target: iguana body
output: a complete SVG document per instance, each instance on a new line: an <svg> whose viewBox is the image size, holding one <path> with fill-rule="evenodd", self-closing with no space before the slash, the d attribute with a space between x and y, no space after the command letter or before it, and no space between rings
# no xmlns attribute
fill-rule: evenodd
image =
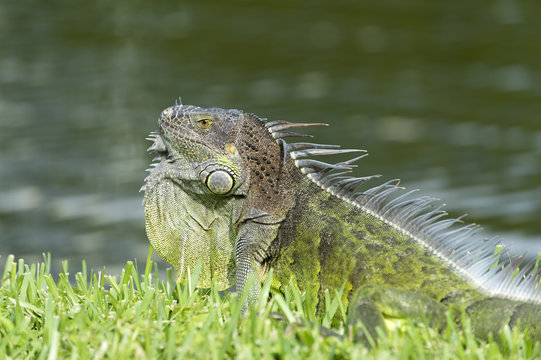
<svg viewBox="0 0 541 360"><path fill-rule="evenodd" d="M147 234L154 249L175 268L177 279L182 282L188 268L194 268L198 260L204 264L200 286L209 287L213 278L222 290L235 285L242 290L251 275L260 281L269 269L273 268L273 285L278 289L293 279L301 290L309 292L316 301L314 311L321 310L324 291L345 287L343 302L348 306L348 321L362 321L370 333L387 318L425 318L437 327L442 325L445 305L457 306L470 312L475 332L482 337L497 332L506 324L526 330L531 338L541 341L541 288L534 289L539 278L526 267L516 277L512 266L492 266L497 260L492 254L496 243L479 238L476 226L455 227L456 219L444 219L445 213L428 198L408 198L409 193L400 194L396 181L355 193L358 186L372 177L354 178L346 175L358 158L334 164L322 163L320 155L335 155L359 150L342 150L334 146L305 143L287 144L283 138L303 135L291 132L292 128L319 124L296 124L283 121L266 122L256 116L236 110L210 109L177 104L164 110L158 120L159 130L151 135L154 145L149 149L159 153L144 186ZM252 300L258 296L259 286L258 282L250 290Z"/></svg>

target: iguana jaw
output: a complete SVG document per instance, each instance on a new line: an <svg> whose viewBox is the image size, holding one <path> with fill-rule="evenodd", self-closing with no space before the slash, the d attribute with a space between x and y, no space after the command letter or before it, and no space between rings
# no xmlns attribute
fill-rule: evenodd
<svg viewBox="0 0 541 360"><path fill-rule="evenodd" d="M157 153L162 159L166 159L172 162L178 162L183 161L188 162L185 156L181 154L185 151L176 151L172 146L170 141L167 141L162 132L152 132L147 139L153 141L153 144L147 150L148 152L153 153ZM214 154L218 154L220 153L217 149L194 138L186 136L181 136L188 143L195 144L199 147L207 148L207 153ZM204 163L191 162L193 168L196 169L204 167Z"/></svg>

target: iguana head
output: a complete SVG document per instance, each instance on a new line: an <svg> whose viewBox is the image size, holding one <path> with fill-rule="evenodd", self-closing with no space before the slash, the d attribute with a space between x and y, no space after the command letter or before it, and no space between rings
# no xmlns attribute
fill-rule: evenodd
<svg viewBox="0 0 541 360"><path fill-rule="evenodd" d="M160 162L151 169L145 185L145 205L147 233L152 245L159 255L174 266L179 280L200 261L204 263L199 285L209 287L212 279L216 280L222 289L234 284L233 277L240 244L254 252L254 260L262 265L268 257L270 246L277 233L278 226L294 203L294 195L298 188L298 180L289 174L295 166L291 161L286 161L287 146L281 137L296 135L286 129L301 126L282 121L266 122L254 115L239 111L177 104L164 110L158 120L159 131L150 137L155 143L150 149L159 153Z"/></svg>
<svg viewBox="0 0 541 360"><path fill-rule="evenodd" d="M153 247L160 256L174 266L177 279L183 281L189 269L193 270L198 262L202 262L203 267L198 286L210 287L212 279L223 289L235 284L235 247L238 228L245 219L266 216L266 211L251 211L255 200L269 204L267 198L261 195L279 197L270 186L276 187L276 182L269 183L267 178L274 175L281 167L272 165L280 157L271 153L271 148L279 152L279 148L261 119L237 110L206 108L177 104L162 111L158 120L158 132L152 134L150 139L155 142L150 149L158 153L160 162L151 168L144 187L145 197L146 228L149 239ZM257 210L266 210L256 205Z"/></svg>
<svg viewBox="0 0 541 360"><path fill-rule="evenodd" d="M243 113L237 110L227 110L215 108L207 109L195 106L179 104L165 109L161 114L158 121L159 129L166 150L169 154L169 158L186 165L184 176L185 180L198 180L205 186L199 187L200 192L221 195L234 194L244 180L244 174L242 168L241 159L235 143L237 135L237 125Z"/></svg>

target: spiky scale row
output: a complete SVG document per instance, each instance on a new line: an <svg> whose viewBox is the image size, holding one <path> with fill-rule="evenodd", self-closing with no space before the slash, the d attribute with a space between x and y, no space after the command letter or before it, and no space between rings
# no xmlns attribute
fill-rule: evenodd
<svg viewBox="0 0 541 360"><path fill-rule="evenodd" d="M456 227L462 217L455 219L445 218L444 204L435 205L436 199L428 197L408 198L416 189L400 194L405 189L399 186L399 180L392 180L361 192L354 192L358 187L378 175L357 178L346 174L354 167L353 163L367 154L348 160L334 164L308 158L312 156L327 155L336 155L354 152L366 152L363 150L341 149L337 146L302 142L287 144L284 137L307 137L308 135L283 130L324 124L289 123L285 121L272 121L265 124L270 133L284 149L284 158L288 153L299 170L324 190L384 222L416 242L442 260L468 281L488 295L541 304L541 286L539 286L541 271L536 261L527 264L517 271L521 258L509 259L495 267L500 258L492 252L501 243L496 239L486 239L479 236L480 227L474 224Z"/></svg>
<svg viewBox="0 0 541 360"><path fill-rule="evenodd" d="M328 124L322 123L292 123L285 121L276 121L272 122L266 123L266 127L272 132L275 133L279 133L286 129L302 127L317 126L328 126ZM303 136L307 136L305 135L300 135Z"/></svg>
<svg viewBox="0 0 541 360"><path fill-rule="evenodd" d="M303 158L311 156L326 155L335 155L354 152L361 152L364 150L352 149L325 149L318 148L314 149L309 149L292 151L290 150L289 154L292 159L296 159Z"/></svg>

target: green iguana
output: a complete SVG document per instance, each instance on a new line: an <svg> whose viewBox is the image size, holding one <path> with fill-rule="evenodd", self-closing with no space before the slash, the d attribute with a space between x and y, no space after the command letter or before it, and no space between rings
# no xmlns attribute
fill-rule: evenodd
<svg viewBox="0 0 541 360"><path fill-rule="evenodd" d="M482 339L496 333L506 324L524 331L531 339L541 340L541 287L537 287L540 273L535 262L517 270L513 259L497 265L498 257L493 253L498 240L481 238L476 225L456 226L460 219L450 219L433 198L425 197L413 198L393 181L361 191L357 187L375 176L348 177L355 161L366 155L364 151L306 142L286 143L284 138L307 136L291 131L295 128L324 124L292 123L284 121L270 121L242 111L177 104L162 111L158 121L159 130L149 135L154 144L148 150L158 154L143 187L147 234L155 251L175 268L177 280L183 281L188 268L194 269L198 260L204 264L199 285L210 288L212 278L222 290L235 286L241 291L251 276L258 280L249 290L249 303L258 297L261 279L273 268L272 286L277 289L293 280L302 291L308 292L316 299L313 311L321 311L323 291L344 288L342 301L347 308L348 323L362 322L373 337L376 327L385 328L386 319L426 319L433 327L445 325L445 307L461 308L471 315L474 332ZM360 156L334 164L323 162L319 156L359 152ZM356 336L362 340L367 334L360 332Z"/></svg>

